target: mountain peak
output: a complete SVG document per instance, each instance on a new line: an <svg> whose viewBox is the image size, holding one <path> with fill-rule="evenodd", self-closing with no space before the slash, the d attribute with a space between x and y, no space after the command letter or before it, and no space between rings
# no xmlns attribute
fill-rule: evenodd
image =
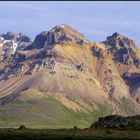
<svg viewBox="0 0 140 140"><path fill-rule="evenodd" d="M139 59L136 53L136 49L137 49L135 42L131 39L122 35L120 35L120 34L116 32L114 33L110 36L108 36L106 40L103 42L101 43L104 43L109 51L113 54L113 60L117 61L118 62L122 63L126 65L132 65L132 64L136 66L137 67L139 67L140 63Z"/></svg>
<svg viewBox="0 0 140 140"><path fill-rule="evenodd" d="M74 30L70 25L66 24L60 24L62 25L57 25L52 28L52 29L55 28L72 28L70 29Z"/></svg>
<svg viewBox="0 0 140 140"><path fill-rule="evenodd" d="M112 34L112 37L118 37L120 34L117 32L116 32Z"/></svg>
<svg viewBox="0 0 140 140"><path fill-rule="evenodd" d="M108 46L110 46L114 48L114 47L123 48L136 48L136 46L135 42L131 39L127 37L125 37L125 36L120 34L117 32L114 33L110 36L107 37L105 41L102 42Z"/></svg>
<svg viewBox="0 0 140 140"><path fill-rule="evenodd" d="M120 39L133 41L133 40L117 32L114 33L110 36L109 37L117 39ZM107 38L108 38L108 37L107 36Z"/></svg>
<svg viewBox="0 0 140 140"><path fill-rule="evenodd" d="M60 25L59 26L59 27L64 28L70 28L68 27L72 28L70 25L66 24L62 24Z"/></svg>
<svg viewBox="0 0 140 140"><path fill-rule="evenodd" d="M62 28L68 26L67 24L63 24L59 26L62 27Z"/></svg>
<svg viewBox="0 0 140 140"><path fill-rule="evenodd" d="M79 32L68 25L66 24L61 24L63 25L58 25L54 27L49 31L44 31L42 32L38 35L37 35L33 44L31 47L32 48L40 49L45 47L46 45L46 47L51 46L57 44L71 43L72 44L83 45L85 43L89 42L84 36L83 34L79 33Z"/></svg>

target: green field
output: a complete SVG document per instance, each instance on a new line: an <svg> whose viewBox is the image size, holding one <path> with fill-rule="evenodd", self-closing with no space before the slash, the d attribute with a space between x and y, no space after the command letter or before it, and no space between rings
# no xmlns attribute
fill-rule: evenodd
<svg viewBox="0 0 140 140"><path fill-rule="evenodd" d="M4 105L0 105L0 126L1 128L10 127L19 127L20 125L24 125L28 127L29 128L73 128L75 125L80 128L86 128L88 127L101 116L105 115L110 114L109 109L105 107L98 105L99 111L94 111L92 112L88 111L88 113L76 111L76 113L74 110L67 108L60 102L50 97L42 99L23 101L24 102L18 101L12 103L8 103Z"/></svg>
<svg viewBox="0 0 140 140"><path fill-rule="evenodd" d="M25 129L27 128L19 129L13 129L7 128L9 129L0 129L0 139L5 140L40 140L57 139L61 139L59 140L65 139L69 140L72 139L76 140L77 139L85 140L100 139L140 139L140 130L121 130L103 129L90 130L84 129L86 130L74 129Z"/></svg>

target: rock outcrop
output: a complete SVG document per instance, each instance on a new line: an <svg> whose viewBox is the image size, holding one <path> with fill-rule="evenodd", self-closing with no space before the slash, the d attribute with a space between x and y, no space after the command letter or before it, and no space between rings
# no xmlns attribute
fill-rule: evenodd
<svg viewBox="0 0 140 140"><path fill-rule="evenodd" d="M123 128L127 129L131 129L129 128L134 129L140 129L140 117L139 115L135 116L123 117L124 116L113 115L104 117L98 119L98 121L97 121L91 125L90 129L98 128L102 128L115 129L120 129L122 128L125 129Z"/></svg>

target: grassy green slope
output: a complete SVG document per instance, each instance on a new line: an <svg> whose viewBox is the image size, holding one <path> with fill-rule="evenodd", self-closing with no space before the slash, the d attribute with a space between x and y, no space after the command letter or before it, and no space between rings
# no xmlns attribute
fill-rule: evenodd
<svg viewBox="0 0 140 140"><path fill-rule="evenodd" d="M94 111L86 113L85 112L75 111L64 106L62 103L55 99L51 97L48 97L43 99L43 98L35 100L17 101L14 103L8 103L4 105L0 105L0 126L3 127L18 127L22 124L28 127L41 128L63 128L74 127L75 125L81 128L87 127L100 116L106 115L110 113L110 111L108 108L98 105L99 111Z"/></svg>

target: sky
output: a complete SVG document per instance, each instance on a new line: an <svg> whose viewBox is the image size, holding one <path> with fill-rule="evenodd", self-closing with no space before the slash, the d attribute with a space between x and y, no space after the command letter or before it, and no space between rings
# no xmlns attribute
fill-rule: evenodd
<svg viewBox="0 0 140 140"><path fill-rule="evenodd" d="M29 2L23 1L18 2L14 1L13 2L7 1L0 1L0 33L5 33L8 31L19 33L21 32L26 34L30 36L34 40L35 36L41 32L50 30L53 27L57 25L66 24L70 25L78 31L84 34L87 39L91 41L102 41L106 39L106 37L111 35L115 32L117 32L136 41L136 44L140 47L140 18L139 13L140 15L140 2L124 1L104 2L104 1L76 1L78 2L70 1L27 1Z"/></svg>

